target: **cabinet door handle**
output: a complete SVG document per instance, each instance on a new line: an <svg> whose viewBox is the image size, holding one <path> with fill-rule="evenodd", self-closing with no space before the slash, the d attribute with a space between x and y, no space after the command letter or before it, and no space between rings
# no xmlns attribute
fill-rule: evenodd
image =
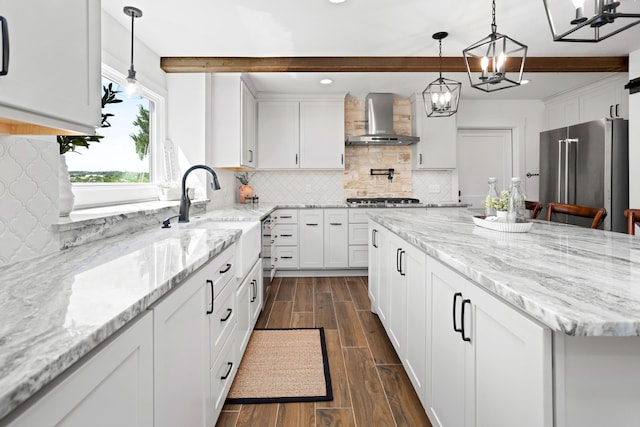
<svg viewBox="0 0 640 427"><path fill-rule="evenodd" d="M253 161L253 150L248 150L250 155L249 162L252 163Z"/></svg>
<svg viewBox="0 0 640 427"><path fill-rule="evenodd" d="M227 321L230 317L232 313L233 310L229 308L227 309L227 313L225 317L220 319L221 322L223 322Z"/></svg>
<svg viewBox="0 0 640 427"><path fill-rule="evenodd" d="M250 284L251 284L251 293L252 293L250 302L254 302L256 298L256 290L255 288L256 280L252 280Z"/></svg>
<svg viewBox="0 0 640 427"><path fill-rule="evenodd" d="M7 21L5 17L0 16L0 32L2 51L2 55L0 67L0 75L8 75L9 57L9 41L8 28Z"/></svg>
<svg viewBox="0 0 640 427"><path fill-rule="evenodd" d="M613 110L614 106L612 105L610 105L610 118L613 118L614 117Z"/></svg>
<svg viewBox="0 0 640 427"><path fill-rule="evenodd" d="M377 232L377 230L376 229L372 229L372 238L371 236L372 241L372 245L374 248L378 248L376 240Z"/></svg>
<svg viewBox="0 0 640 427"><path fill-rule="evenodd" d="M214 284L212 280L207 279L206 282L210 285L211 293L211 305L210 303L211 308L205 312L207 313L205 314L209 314L213 313L214 307Z"/></svg>
<svg viewBox="0 0 640 427"><path fill-rule="evenodd" d="M465 317L465 308L466 304L470 304L470 300L465 298L462 302L461 319L461 331L460 331L463 341L470 342L471 342L471 338L466 336L465 335L464 323Z"/></svg>
<svg viewBox="0 0 640 427"><path fill-rule="evenodd" d="M400 272L400 256L401 248L397 248L396 257L396 268L397 272Z"/></svg>
<svg viewBox="0 0 640 427"><path fill-rule="evenodd" d="M423 154L421 153L419 153L419 164L422 165L423 163Z"/></svg>
<svg viewBox="0 0 640 427"><path fill-rule="evenodd" d="M219 271L220 274L223 274L229 271L232 265L228 263L227 264L225 269Z"/></svg>
<svg viewBox="0 0 640 427"><path fill-rule="evenodd" d="M457 301L458 297L462 297L462 293L457 291L454 295L453 300L453 311L452 309L453 315L453 329L455 332L462 333L463 329L456 326L456 311Z"/></svg>
<svg viewBox="0 0 640 427"><path fill-rule="evenodd" d="M227 371L224 375L219 378L222 380L226 380L229 376L231 372L233 367L233 363L231 362L227 362L228 366L228 370Z"/></svg>
<svg viewBox="0 0 640 427"><path fill-rule="evenodd" d="M344 165L344 154L341 154L341 165Z"/></svg>
<svg viewBox="0 0 640 427"><path fill-rule="evenodd" d="M343 224L341 223L330 223L330 225L335 226L340 226Z"/></svg>
<svg viewBox="0 0 640 427"><path fill-rule="evenodd" d="M616 104L615 109L615 116L618 117L619 117L619 105L621 104Z"/></svg>
<svg viewBox="0 0 640 427"><path fill-rule="evenodd" d="M295 164L298 165L298 155L296 152L295 157Z"/></svg>
<svg viewBox="0 0 640 427"><path fill-rule="evenodd" d="M403 265L404 256L406 253L406 251L402 250L400 252L400 271L401 276L405 276L406 274L404 270Z"/></svg>

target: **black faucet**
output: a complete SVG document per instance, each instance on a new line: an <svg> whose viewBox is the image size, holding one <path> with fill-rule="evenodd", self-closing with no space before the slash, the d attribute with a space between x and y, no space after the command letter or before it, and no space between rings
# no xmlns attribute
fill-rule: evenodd
<svg viewBox="0 0 640 427"><path fill-rule="evenodd" d="M213 179L211 183L211 187L215 190L221 189L217 176L214 170L209 167L205 165L194 165L187 170L184 174L182 180L182 185L181 198L179 210L179 222L182 223L189 222L189 210L191 202L187 195L186 180L190 172L196 169L203 169L208 171L212 175Z"/></svg>

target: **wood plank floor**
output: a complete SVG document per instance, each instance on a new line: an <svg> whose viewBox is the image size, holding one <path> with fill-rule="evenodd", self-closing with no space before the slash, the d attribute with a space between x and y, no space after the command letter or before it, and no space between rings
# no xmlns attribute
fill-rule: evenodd
<svg viewBox="0 0 640 427"><path fill-rule="evenodd" d="M317 327L324 327L333 388L334 400L327 402L247 405L225 405L216 427L256 427L357 426L361 427L380 426L431 426L404 370L377 316L370 311L366 277L319 277L315 278L276 278L273 283L263 311L257 322L256 328Z"/></svg>

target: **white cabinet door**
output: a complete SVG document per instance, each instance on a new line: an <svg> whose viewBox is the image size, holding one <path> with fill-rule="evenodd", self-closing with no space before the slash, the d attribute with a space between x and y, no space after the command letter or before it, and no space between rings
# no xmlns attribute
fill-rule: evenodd
<svg viewBox="0 0 640 427"><path fill-rule="evenodd" d="M324 209L324 268L347 268L349 265L349 244L348 221L348 214L347 209Z"/></svg>
<svg viewBox="0 0 640 427"><path fill-rule="evenodd" d="M457 132L456 115L449 117L428 118L425 111L423 98L419 93L411 97L412 107L412 135L420 137L420 141L412 146L412 169L416 170L431 169L456 169L456 153Z"/></svg>
<svg viewBox="0 0 640 427"><path fill-rule="evenodd" d="M211 152L211 167L255 167L257 162L256 143L256 101L240 73L215 73L207 75L207 105L209 121L207 123L207 145Z"/></svg>
<svg viewBox="0 0 640 427"><path fill-rule="evenodd" d="M78 362L77 367L58 384L44 395L8 426L15 427L46 427L50 426L67 427L106 427L119 426L150 427L154 425L153 414L153 322L151 313L145 313L135 320L115 337L85 361Z"/></svg>
<svg viewBox="0 0 640 427"><path fill-rule="evenodd" d="M308 169L344 169L344 141L345 137L344 128L344 101L301 101L300 106L300 167Z"/></svg>
<svg viewBox="0 0 640 427"><path fill-rule="evenodd" d="M250 313L250 321L251 329L253 329L261 312L264 303L263 299L262 282L262 277L260 268L262 260L258 259L248 277L251 278L250 282L251 288L249 293Z"/></svg>
<svg viewBox="0 0 640 427"><path fill-rule="evenodd" d="M242 107L242 113L241 150L241 165L248 167L255 168L257 164L256 139L257 137L257 103L253 95L244 81L241 81Z"/></svg>
<svg viewBox="0 0 640 427"><path fill-rule="evenodd" d="M258 106L258 140L259 160L258 164L260 169L298 169L300 164L299 153L299 103L295 101L259 101Z"/></svg>
<svg viewBox="0 0 640 427"><path fill-rule="evenodd" d="M208 303L212 298L212 289L207 289L206 266L153 307L154 321L154 388L155 426L175 426L179 425L204 426L208 425L205 420L206 392L208 388L207 376L209 365L207 312Z"/></svg>
<svg viewBox="0 0 640 427"><path fill-rule="evenodd" d="M395 261L395 267L392 265L388 272L388 280L381 286L388 286L388 291L387 295L388 301L388 317L384 325L388 335L397 353L401 359L404 357L404 346L406 342L406 329L404 319L405 310L407 302L406 283L406 246L409 246L402 239L393 233L389 233L389 243L388 254L393 254Z"/></svg>
<svg viewBox="0 0 640 427"><path fill-rule="evenodd" d="M100 2L89 0L47 1L43 2L27 1L0 0L0 14L6 18L9 30L10 52L8 74L0 77L0 117L93 135L101 120L100 48L101 14Z"/></svg>
<svg viewBox="0 0 640 427"><path fill-rule="evenodd" d="M392 249L390 239L391 232L375 223L377 231L376 236L376 240L380 257L379 261L378 296L377 313L383 325L388 324L389 302L390 274L395 274L397 271L397 252L395 247Z"/></svg>
<svg viewBox="0 0 640 427"><path fill-rule="evenodd" d="M380 247L380 225L369 219L368 226L369 233L368 254L368 263L369 267L368 272L368 292L371 304L371 312L378 313L378 303L381 274L381 255L382 251Z"/></svg>
<svg viewBox="0 0 640 427"><path fill-rule="evenodd" d="M238 354L241 356L244 352L252 331L262 308L262 292L261 259L257 260L249 273L242 282L241 286L237 290L236 298L238 309L238 324L236 332L236 346L239 350Z"/></svg>
<svg viewBox="0 0 640 427"><path fill-rule="evenodd" d="M324 264L323 235L324 222L323 209L301 209L299 212L299 266L301 269L308 268L323 268Z"/></svg>

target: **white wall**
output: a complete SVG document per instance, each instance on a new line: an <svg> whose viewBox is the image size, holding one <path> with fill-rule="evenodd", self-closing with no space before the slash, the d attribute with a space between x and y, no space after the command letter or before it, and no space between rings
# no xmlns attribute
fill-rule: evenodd
<svg viewBox="0 0 640 427"><path fill-rule="evenodd" d="M539 182L538 177L526 178L526 172L537 173L539 164L539 134L542 130L544 125L544 102L537 100L461 100L457 117L457 129L512 129L516 150L514 154L514 176L520 176L525 184L525 193L528 199L537 200L539 195Z"/></svg>
<svg viewBox="0 0 640 427"><path fill-rule="evenodd" d="M640 208L640 168L636 167L637 163L640 158L640 93L629 95L629 161L630 165L629 176L630 183L629 188L629 206L632 208ZM630 53L629 60L629 79L640 78L640 49Z"/></svg>

